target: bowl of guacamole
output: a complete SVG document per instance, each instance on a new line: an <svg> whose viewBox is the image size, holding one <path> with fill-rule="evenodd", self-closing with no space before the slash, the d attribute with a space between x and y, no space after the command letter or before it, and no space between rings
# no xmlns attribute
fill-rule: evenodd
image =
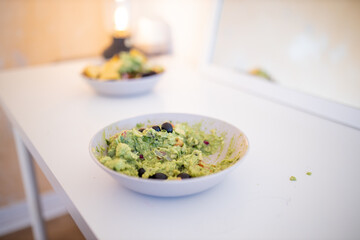
<svg viewBox="0 0 360 240"><path fill-rule="evenodd" d="M188 195L203 191L218 183L232 170L241 163L248 149L248 141L244 133L234 126L221 120L199 115L178 113L160 113L140 116L116 122L100 130L92 139L90 143L90 155L97 165L126 187L137 192L149 195L170 197Z"/></svg>

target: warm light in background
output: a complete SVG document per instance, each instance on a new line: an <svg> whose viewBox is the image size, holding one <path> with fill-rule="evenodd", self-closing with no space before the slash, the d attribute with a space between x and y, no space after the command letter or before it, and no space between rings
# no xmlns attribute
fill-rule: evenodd
<svg viewBox="0 0 360 240"><path fill-rule="evenodd" d="M121 37L123 37L129 34L128 32L129 18L129 12L126 1L122 0L117 0L115 1L116 5L116 8L114 12L114 18L115 34Z"/></svg>

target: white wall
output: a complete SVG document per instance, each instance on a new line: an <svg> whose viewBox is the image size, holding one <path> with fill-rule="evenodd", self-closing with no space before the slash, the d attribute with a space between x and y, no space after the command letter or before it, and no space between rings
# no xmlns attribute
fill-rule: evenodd
<svg viewBox="0 0 360 240"><path fill-rule="evenodd" d="M214 56L214 63L220 65L245 71L255 67L261 67L268 71L279 84L325 98L356 107L360 109L360 1L352 0L344 0L340 1L332 0L305 1L299 0L288 1L278 0L243 0L239 1L231 0L224 0L223 8Z"/></svg>
<svg viewBox="0 0 360 240"><path fill-rule="evenodd" d="M210 26L213 8L215 7L216 0L200 0L196 1L188 0L153 0L149 1L143 0L131 0L131 18L132 28L136 27L136 22L139 18L144 16L157 19L161 19L169 25L171 33L172 47L172 54L177 58L190 63L195 67L198 66L203 57L204 53L205 45L208 41L207 36Z"/></svg>

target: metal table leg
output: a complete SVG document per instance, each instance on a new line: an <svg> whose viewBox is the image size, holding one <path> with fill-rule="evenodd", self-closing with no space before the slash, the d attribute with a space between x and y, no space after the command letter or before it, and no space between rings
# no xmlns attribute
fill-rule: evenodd
<svg viewBox="0 0 360 240"><path fill-rule="evenodd" d="M31 219L32 226L34 238L37 240L46 240L46 234L42 216L37 186L34 168L31 156L29 152L23 142L17 130L13 128L14 137L16 146L17 153L21 170L23 183L25 189L28 206Z"/></svg>

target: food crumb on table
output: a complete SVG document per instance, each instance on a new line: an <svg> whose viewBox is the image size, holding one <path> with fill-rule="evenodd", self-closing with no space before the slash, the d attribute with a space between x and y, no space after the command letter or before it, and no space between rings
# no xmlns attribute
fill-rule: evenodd
<svg viewBox="0 0 360 240"><path fill-rule="evenodd" d="M296 181L297 180L296 177L292 176L290 177L290 181Z"/></svg>

